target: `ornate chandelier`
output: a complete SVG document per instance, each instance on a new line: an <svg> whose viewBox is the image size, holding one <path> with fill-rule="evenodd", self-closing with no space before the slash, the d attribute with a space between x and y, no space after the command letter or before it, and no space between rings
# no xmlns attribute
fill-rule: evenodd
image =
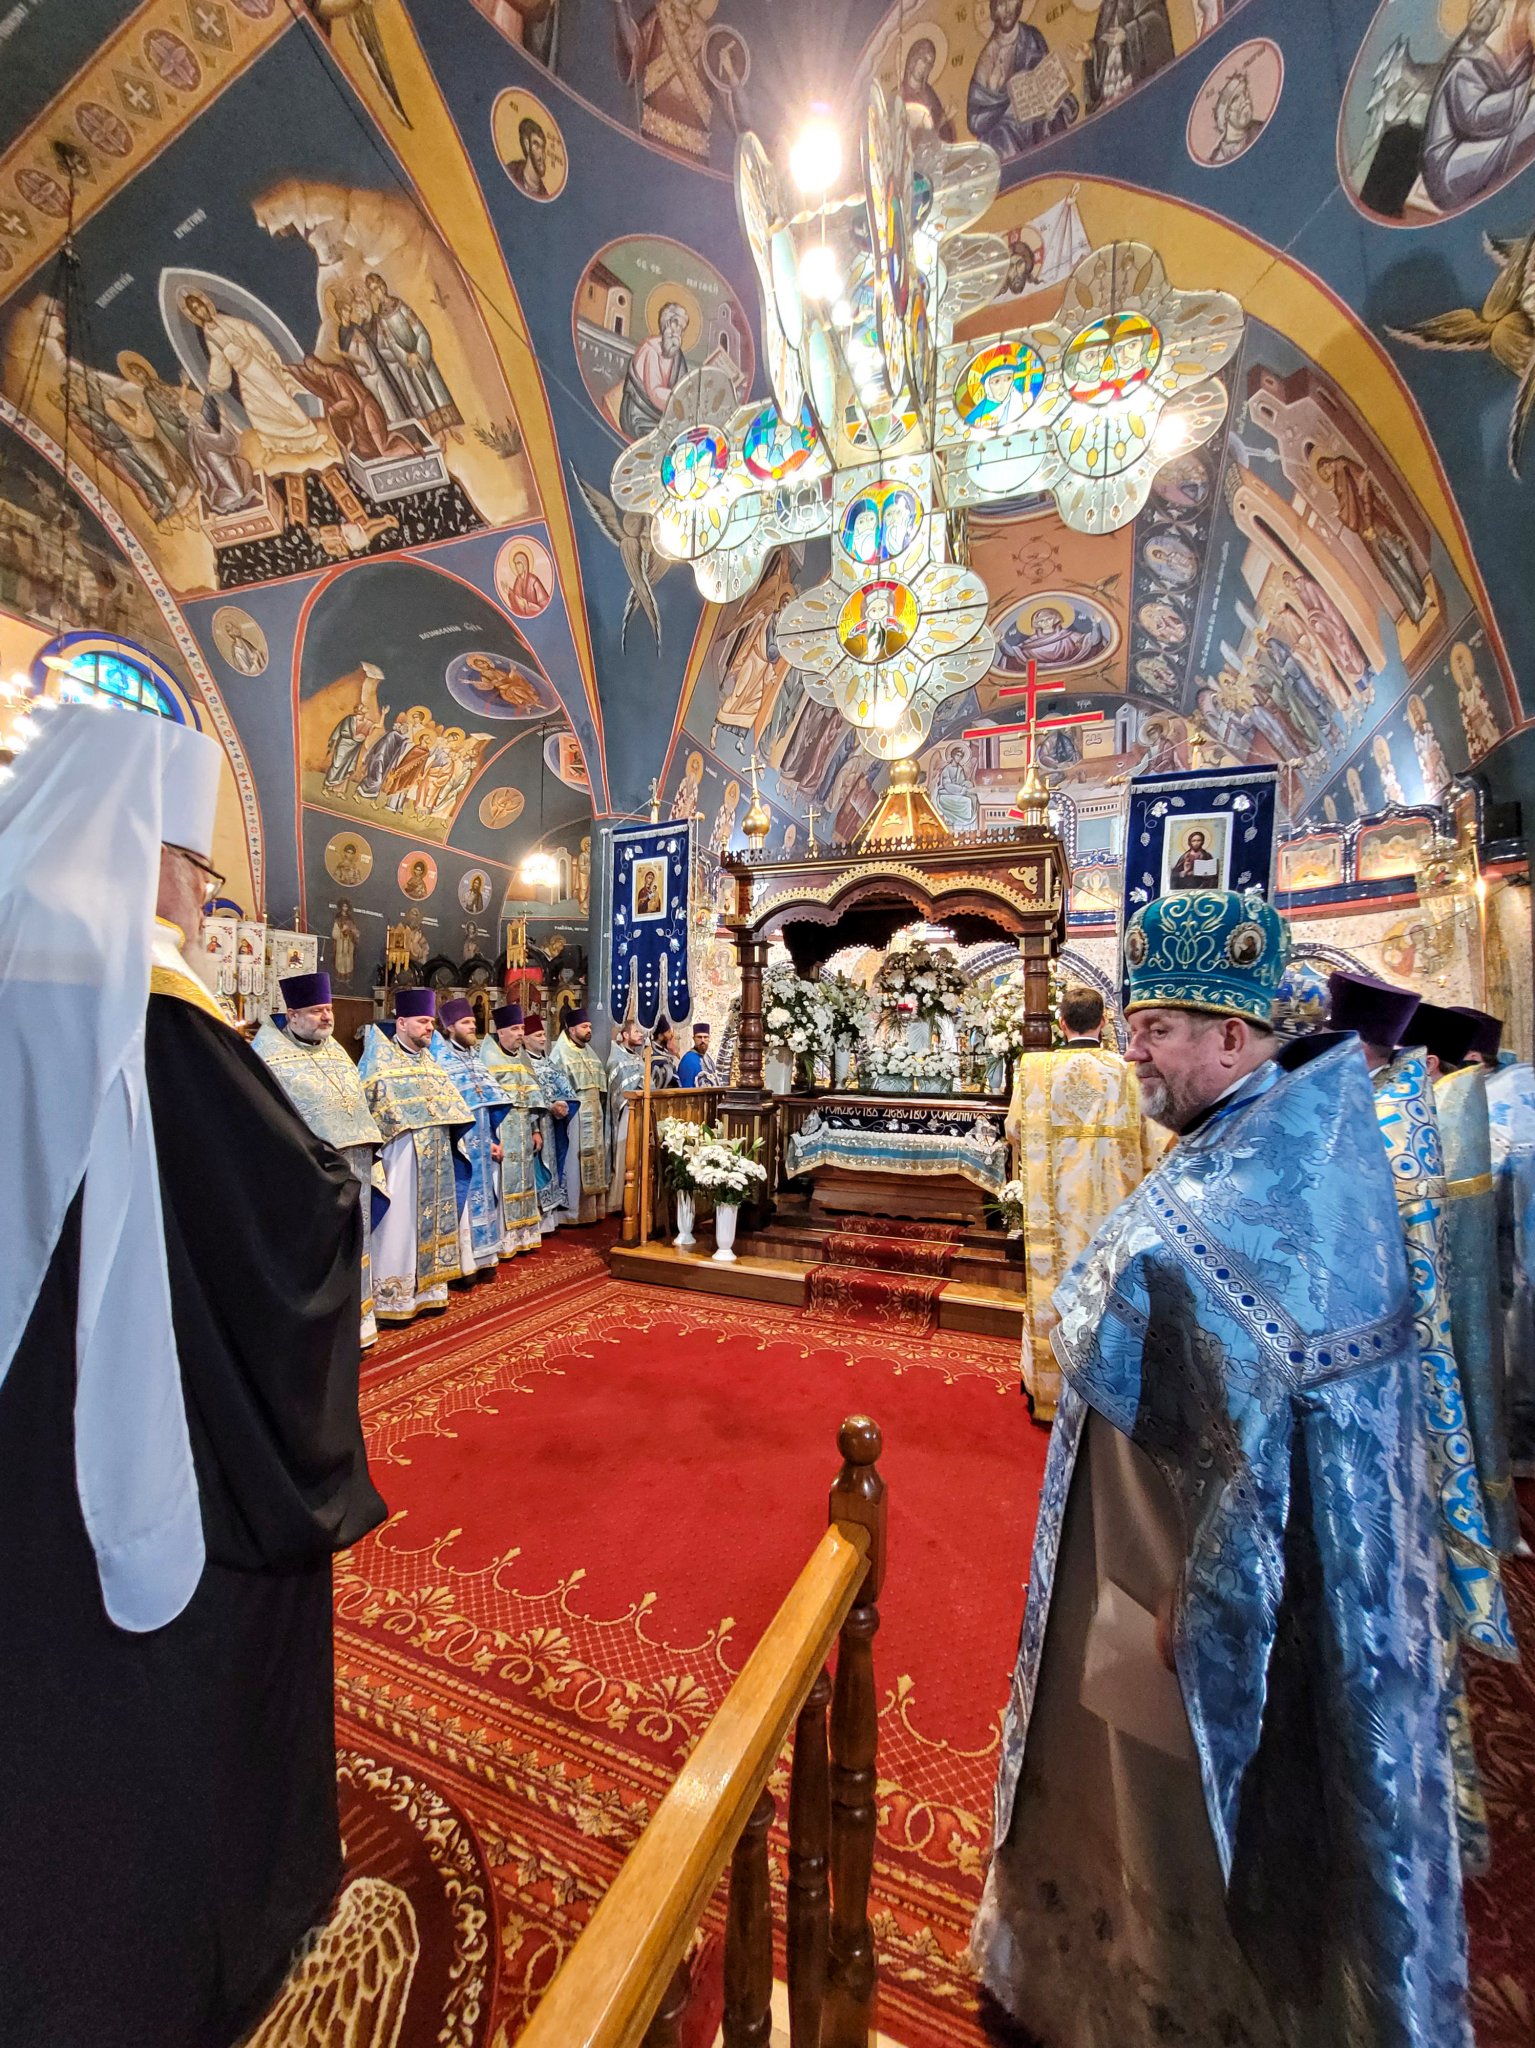
<svg viewBox="0 0 1535 2048"><path fill-rule="evenodd" d="M969 232L998 192L1000 161L984 144L949 145L909 128L904 107L875 84L869 97L858 189L793 213L774 167L755 135L743 136L737 158L737 205L760 280L764 355L774 396L739 407L728 374L707 366L679 382L657 427L618 458L611 479L616 504L649 517L652 545L668 559L690 562L703 597L725 603L752 590L775 546L831 536L831 575L784 605L775 624L778 646L818 701L835 706L875 756L902 760L922 746L939 703L979 682L994 662L987 587L963 559L963 514L969 507L1048 492L1069 527L1110 532L1135 518L1162 463L1210 439L1227 410L1219 373L1239 345L1244 316L1229 294L1174 290L1155 251L1123 241L1096 249L1073 273L1054 321L956 345L955 323L992 303L1005 284L1010 252L1000 237ZM814 182L835 181L835 155L819 139Z"/></svg>

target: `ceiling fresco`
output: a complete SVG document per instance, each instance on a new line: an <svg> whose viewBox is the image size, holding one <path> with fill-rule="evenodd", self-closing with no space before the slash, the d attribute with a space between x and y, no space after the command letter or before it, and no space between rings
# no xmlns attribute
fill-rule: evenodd
<svg viewBox="0 0 1535 2048"><path fill-rule="evenodd" d="M777 611L828 574L824 541L779 549L750 595L711 607L612 497L613 461L654 428L679 380L711 367L742 401L765 394L756 288L729 176L743 129L777 149L814 103L852 107L873 74L946 140L985 139L1002 157L1002 188L984 223L1010 250L1005 296L959 330L964 340L1051 318L1083 257L1115 238L1155 248L1175 288L1234 292L1248 317L1217 438L1164 468L1134 524L1107 535L1068 531L1047 500L993 504L969 523L998 653L981 683L941 706L919 760L935 802L958 829L1005 819L1023 767L1020 693L1032 658L1044 692L1041 761L1071 808L1082 902L1111 899L1123 781L1143 765L1275 761L1295 828L1434 800L1468 768L1519 795L1535 646L1528 420L1535 403L1535 33L1527 0L1157 0L851 0L278 0L25 0L0 14L0 405L29 425L0 472L0 609L46 626L58 608L41 565L73 520L64 611L152 648L185 678L239 766L259 908L357 927L357 975L405 908L447 957L499 946L503 910L577 932L589 912L596 823L660 802L721 852L739 838L755 765L777 848L857 832L885 776L777 647ZM560 886L524 904L516 866L536 844L557 852ZM74 213L77 284L66 294L58 255Z"/></svg>

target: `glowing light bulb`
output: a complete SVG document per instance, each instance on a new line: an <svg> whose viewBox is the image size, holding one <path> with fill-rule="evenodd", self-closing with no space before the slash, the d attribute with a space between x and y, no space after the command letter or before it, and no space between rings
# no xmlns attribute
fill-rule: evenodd
<svg viewBox="0 0 1535 2048"><path fill-rule="evenodd" d="M852 324L853 316L853 309L849 300L844 297L838 299L831 309L831 318L835 325L845 328Z"/></svg>
<svg viewBox="0 0 1535 2048"><path fill-rule="evenodd" d="M796 183L805 193L823 193L833 185L842 167L842 143L836 125L826 116L815 116L806 122L789 151L789 166Z"/></svg>
<svg viewBox="0 0 1535 2048"><path fill-rule="evenodd" d="M831 300L837 298L843 287L842 269L835 250L823 241L809 246L800 257L798 267L799 282L806 297L815 300Z"/></svg>
<svg viewBox="0 0 1535 2048"><path fill-rule="evenodd" d="M1153 433L1153 449L1159 457L1170 457L1180 452L1188 445L1189 435L1186 421L1179 413L1164 413Z"/></svg>

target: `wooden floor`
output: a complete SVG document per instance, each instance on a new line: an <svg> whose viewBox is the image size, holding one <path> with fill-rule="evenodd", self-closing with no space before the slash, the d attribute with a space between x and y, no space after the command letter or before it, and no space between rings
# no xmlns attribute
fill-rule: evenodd
<svg viewBox="0 0 1535 2048"><path fill-rule="evenodd" d="M713 1261L711 1235L706 1228L696 1248L684 1251L663 1242L631 1246L615 1245L610 1254L612 1272L616 1278L802 1308L808 1272L819 1260L808 1245L805 1256L763 1256L754 1251L742 1252L734 1263ZM938 1328L947 1331L1022 1340L1026 1299L1016 1285L999 1285L968 1271L951 1279L938 1299Z"/></svg>

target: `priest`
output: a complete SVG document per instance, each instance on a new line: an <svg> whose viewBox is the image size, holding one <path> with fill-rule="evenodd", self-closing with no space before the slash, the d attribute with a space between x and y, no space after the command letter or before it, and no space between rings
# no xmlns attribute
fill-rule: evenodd
<svg viewBox="0 0 1535 2048"><path fill-rule="evenodd" d="M1060 1380L1050 1341L1057 1321L1053 1291L1104 1220L1135 1187L1160 1155L1163 1142L1143 1115L1132 1071L1118 1054L1101 1047L1104 999L1091 989L1070 986L1061 997L1058 1019L1064 1043L1059 1050L1025 1053L1019 1058L1005 1129L1016 1146L1025 1195L1025 1232L1029 1309L1023 1349L1023 1385L1035 1422L1048 1423L1055 1416Z"/></svg>
<svg viewBox="0 0 1535 2048"><path fill-rule="evenodd" d="M711 1028L707 1021L699 1020L692 1025L692 1045L678 1063L675 1086L686 1088L705 1088L719 1086L719 1077L716 1064L710 1053Z"/></svg>
<svg viewBox="0 0 1535 2048"><path fill-rule="evenodd" d="M433 1057L446 1069L474 1120L462 1143L469 1167L468 1188L462 1192L459 1214L460 1273L464 1279L493 1278L501 1258L515 1255L507 1248L502 1179L504 1153L500 1132L511 1109L511 1097L481 1059L473 1005L466 997L452 997L443 1002L437 1015L441 1033L431 1041Z"/></svg>
<svg viewBox="0 0 1535 2048"><path fill-rule="evenodd" d="M643 1090L647 1064L644 1052L645 1029L633 1015L623 1021L610 1051L607 1066L607 1097L611 1135L607 1210L609 1214L622 1213L632 1105L628 1097Z"/></svg>
<svg viewBox="0 0 1535 2048"><path fill-rule="evenodd" d="M538 1249L541 1239L536 1162L543 1145L543 1098L524 1048L524 1013L521 1004L509 1001L492 1012L492 1031L480 1050L486 1066L508 1095L511 1106L499 1132L503 1151L501 1170L504 1220L504 1257Z"/></svg>
<svg viewBox="0 0 1535 2048"><path fill-rule="evenodd" d="M342 1154L358 1183L363 1237L361 1263L361 1345L366 1350L377 1338L371 1275L372 1214L387 1209L387 1191L379 1156L383 1139L368 1107L365 1089L354 1064L335 1040L332 990L328 973L322 971L285 977L279 983L285 1011L262 1023L252 1044L312 1133Z"/></svg>
<svg viewBox="0 0 1535 2048"><path fill-rule="evenodd" d="M1508 1556L1521 1541L1512 1479L1501 1303L1496 1254L1497 1204L1493 1174L1486 1069L1467 1059L1477 1035L1477 1020L1467 1013L1424 1002L1415 1015L1412 1034L1424 1048L1434 1080L1435 1109L1443 1147L1447 1200L1445 1227L1446 1274L1455 1351L1465 1393L1475 1457L1496 1549Z"/></svg>
<svg viewBox="0 0 1535 2048"><path fill-rule="evenodd" d="M210 862L221 750L196 730L125 709L56 709L0 794L0 1077L7 1113L0 1290L0 1513L0 2041L116 2048L230 2048L274 1997L296 1947L325 1920L343 1870L335 1775L330 1556L377 1525L386 1512L368 1477L357 1407L360 1228L357 1181L337 1153L313 1136L222 1014L194 967L204 904L218 883Z"/></svg>
<svg viewBox="0 0 1535 2048"><path fill-rule="evenodd" d="M397 990L393 1023L368 1026L360 1071L371 1111L384 1141L383 1165L390 1194L389 1210L376 1223L373 1250L375 1311L379 1322L405 1323L421 1312L446 1308L449 1282L461 1275L459 1214L467 1198L470 1170L462 1141L473 1128L473 1116L453 1082L427 1051L434 1031L435 997L429 988Z"/></svg>
<svg viewBox="0 0 1535 2048"><path fill-rule="evenodd" d="M1289 948L1283 921L1257 894L1201 890L1164 895L1135 914L1125 935L1130 1046L1145 1108L1178 1142L1105 1225L1057 1291L1062 1398L1051 1442L998 1783L995 1851L975 1929L975 1956L988 1993L1027 2035L1072 2048L1126 2048L1176 2036L1193 2047L1472 2048L1433 1510L1424 1481L1423 1399L1402 1233L1367 1076L1352 1038L1318 1035L1281 1047L1268 1021Z"/></svg>
<svg viewBox="0 0 1535 2048"><path fill-rule="evenodd" d="M545 1022L541 1015L533 1014L525 1018L524 1039L528 1058L544 1108L539 1112L542 1139L535 1168L542 1235L550 1235L564 1223L576 1221L579 1204L573 1209L568 1204L570 1140L580 1104L571 1093L567 1075L557 1064L549 1047Z"/></svg>
<svg viewBox="0 0 1535 2048"><path fill-rule="evenodd" d="M550 1059L552 1067L564 1077L562 1093L578 1105L570 1120L565 1166L566 1222L587 1224L595 1221L605 1212L610 1173L608 1150L607 1073L601 1061L591 1049L593 1029L587 1009L577 1008L567 1011L564 1026Z"/></svg>

